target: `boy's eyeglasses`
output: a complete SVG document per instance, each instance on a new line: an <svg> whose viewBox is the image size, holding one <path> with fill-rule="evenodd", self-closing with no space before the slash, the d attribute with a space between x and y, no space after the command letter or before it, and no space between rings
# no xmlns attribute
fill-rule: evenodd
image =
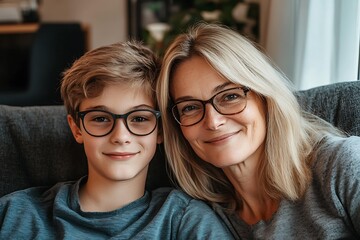
<svg viewBox="0 0 360 240"><path fill-rule="evenodd" d="M102 137L107 135L112 132L115 126L116 119L123 118L126 127L131 134L138 136L145 136L151 134L155 129L158 123L158 119L161 115L159 111L152 110L148 109L137 109L124 114L116 114L103 110L90 110L86 111L78 112L78 117L82 119L82 123L85 130L89 135L96 137Z"/></svg>
<svg viewBox="0 0 360 240"><path fill-rule="evenodd" d="M192 99L180 101L176 103L172 108L172 113L176 121L182 126L186 127L194 125L200 122L204 118L205 114L205 106L208 102L212 105L217 112L223 115L232 115L237 114L241 112L246 108L247 102L246 96L250 89L246 87L236 87L234 88L227 89L219 92L209 99L204 101L197 99Z"/></svg>

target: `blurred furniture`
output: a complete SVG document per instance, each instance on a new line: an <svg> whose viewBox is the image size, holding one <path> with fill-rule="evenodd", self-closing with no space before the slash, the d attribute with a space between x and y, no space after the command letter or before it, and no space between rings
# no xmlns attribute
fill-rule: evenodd
<svg viewBox="0 0 360 240"><path fill-rule="evenodd" d="M22 83L26 82L23 87L0 90L0 104L19 106L50 105L55 105L62 104L59 91L59 85L62 72L71 65L73 61L85 53L87 45L87 30L79 23L43 23L39 25L35 24L29 24L14 26L8 26L0 27L0 34L6 31L13 34L19 33L21 31L29 32L34 31L34 38L30 48L28 61L22 70L27 72L25 80L22 80Z"/></svg>
<svg viewBox="0 0 360 240"><path fill-rule="evenodd" d="M34 33L38 30L39 26L39 24L35 23L30 23L28 24L1 24L0 27L0 34L19 34L30 33Z"/></svg>
<svg viewBox="0 0 360 240"><path fill-rule="evenodd" d="M86 173L86 161L82 146L76 143L70 131L66 121L66 113L63 106L16 107L0 105L0 157L0 196L21 189L32 186L46 185L50 186L59 181L74 180ZM360 80L355 82L341 83L315 88L297 93L301 104L304 108L320 116L351 134L360 136ZM150 165L148 177L147 188L152 189L163 186L171 186L165 167L164 150L160 144L155 156Z"/></svg>
<svg viewBox="0 0 360 240"><path fill-rule="evenodd" d="M0 94L9 91L20 91L26 89L28 82L28 73L29 59L31 46L34 40L35 34L39 28L39 24L0 24L0 90Z"/></svg>

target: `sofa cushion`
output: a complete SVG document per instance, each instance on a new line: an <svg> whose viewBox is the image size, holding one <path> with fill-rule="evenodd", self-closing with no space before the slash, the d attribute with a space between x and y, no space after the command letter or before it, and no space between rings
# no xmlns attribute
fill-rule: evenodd
<svg viewBox="0 0 360 240"><path fill-rule="evenodd" d="M298 99L303 109L313 113L348 133L350 135L355 135L360 136L360 81L352 81L350 82L342 82L318 87L307 90L297 92Z"/></svg>

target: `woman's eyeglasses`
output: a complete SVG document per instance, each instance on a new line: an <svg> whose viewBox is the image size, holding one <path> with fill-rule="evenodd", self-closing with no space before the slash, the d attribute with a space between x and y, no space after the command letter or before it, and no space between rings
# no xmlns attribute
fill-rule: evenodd
<svg viewBox="0 0 360 240"><path fill-rule="evenodd" d="M200 122L204 118L205 114L205 106L208 102L212 105L217 112L223 115L232 115L237 114L241 112L246 108L247 102L246 96L250 89L246 87L236 87L234 88L227 89L219 92L209 99L204 101L197 99L192 99L180 101L176 103L172 108L172 113L176 121L182 126L186 127L194 125Z"/></svg>

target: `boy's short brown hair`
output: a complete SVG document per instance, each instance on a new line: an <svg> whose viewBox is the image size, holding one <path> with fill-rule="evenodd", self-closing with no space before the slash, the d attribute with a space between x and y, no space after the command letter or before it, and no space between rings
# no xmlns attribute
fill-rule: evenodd
<svg viewBox="0 0 360 240"><path fill-rule="evenodd" d="M126 42L116 43L98 48L90 51L74 62L72 66L63 73L63 78L61 84L61 96L68 113L76 120L77 118L76 114L82 101L87 98L93 98L99 96L102 92L105 86L120 83L124 83L131 87L135 87L147 92L156 104L155 86L157 77L160 69L160 65L159 61L152 51L141 43L137 41L128 41Z"/></svg>

